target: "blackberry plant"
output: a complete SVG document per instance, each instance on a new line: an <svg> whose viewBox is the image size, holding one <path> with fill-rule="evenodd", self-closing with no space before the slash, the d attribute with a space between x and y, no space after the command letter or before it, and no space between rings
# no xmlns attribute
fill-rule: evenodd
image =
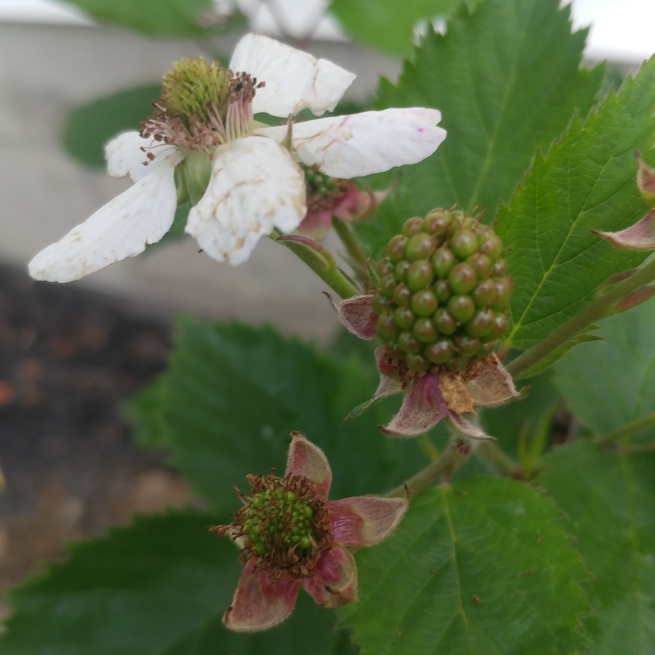
<svg viewBox="0 0 655 655"><path fill-rule="evenodd" d="M503 244L492 228L481 224L479 218L457 210L433 209L423 218L414 216L405 222L402 233L393 237L387 245L378 267L379 278L374 281L375 290L373 306L379 317L375 331L387 346L390 358L404 361L410 370L420 372L443 366L452 371L463 370L472 359L482 358L492 353L500 338L506 333L509 323L508 312L512 283L503 256Z"/></svg>

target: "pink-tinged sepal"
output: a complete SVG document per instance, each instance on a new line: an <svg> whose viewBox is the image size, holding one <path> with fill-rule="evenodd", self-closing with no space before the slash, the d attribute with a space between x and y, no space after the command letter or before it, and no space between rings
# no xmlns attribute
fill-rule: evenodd
<svg viewBox="0 0 655 655"><path fill-rule="evenodd" d="M268 573L264 572L254 572L255 560L251 558L246 564L236 589L232 604L226 611L223 618L223 622L229 629L239 632L251 632L264 630L273 627L287 618L293 610L301 583L295 580L281 580L277 582L272 582Z"/></svg>
<svg viewBox="0 0 655 655"><path fill-rule="evenodd" d="M300 476L308 479L316 484L317 492L326 499L331 485L331 470L327 459L322 450L299 433L294 432L289 450L286 471L286 476Z"/></svg>
<svg viewBox="0 0 655 655"><path fill-rule="evenodd" d="M642 287L629 294L616 303L613 309L617 313L629 310L639 305L655 296L655 286L651 285Z"/></svg>
<svg viewBox="0 0 655 655"><path fill-rule="evenodd" d="M373 295L365 295L353 297L336 303L329 294L325 293L336 312L341 322L349 332L364 340L370 340L376 336L376 332L375 328L378 317L374 311L372 305Z"/></svg>
<svg viewBox="0 0 655 655"><path fill-rule="evenodd" d="M650 212L636 223L630 227L618 232L606 232L593 230L591 231L607 241L616 248L627 250L646 250L655 249L655 209L652 209Z"/></svg>
<svg viewBox="0 0 655 655"><path fill-rule="evenodd" d="M312 212L308 211L305 217L296 230L302 235L317 241L321 241L326 237L330 230L332 225L332 212L329 208L324 210Z"/></svg>
<svg viewBox="0 0 655 655"><path fill-rule="evenodd" d="M402 519L409 505L408 498L384 498L367 496L349 498L328 503L332 535L335 541L343 546L366 547L375 545L390 535Z"/></svg>
<svg viewBox="0 0 655 655"><path fill-rule="evenodd" d="M491 406L503 404L518 397L518 393L516 389L512 378L495 354L492 354L481 361L483 367L475 378L466 382L466 387L476 405Z"/></svg>
<svg viewBox="0 0 655 655"><path fill-rule="evenodd" d="M636 156L638 164L638 168L637 181L639 190L645 201L651 204L655 202L655 170L651 169L640 156L639 151L637 151Z"/></svg>
<svg viewBox="0 0 655 655"><path fill-rule="evenodd" d="M483 441L497 441L494 437L488 435L480 428L462 417L461 415L451 411L449 414L449 418L459 432L472 439Z"/></svg>
<svg viewBox="0 0 655 655"><path fill-rule="evenodd" d="M321 555L314 574L311 578L306 578L303 582L304 587L317 603L325 607L332 608L347 604L355 600L357 593L357 570L355 560L351 553L340 546L336 545Z"/></svg>
<svg viewBox="0 0 655 655"><path fill-rule="evenodd" d="M409 391L405 396L401 407L399 411L387 426L379 426L383 433L392 436L418 436L430 430L443 418L449 415L448 406L439 387L439 374L431 373L421 377L415 378Z"/></svg>

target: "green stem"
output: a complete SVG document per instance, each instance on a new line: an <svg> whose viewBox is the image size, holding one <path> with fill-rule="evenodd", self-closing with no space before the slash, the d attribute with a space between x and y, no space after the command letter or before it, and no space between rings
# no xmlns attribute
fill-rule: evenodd
<svg viewBox="0 0 655 655"><path fill-rule="evenodd" d="M359 275L366 276L367 266L367 257L361 248L350 225L333 216L333 225L334 229L352 260L353 266Z"/></svg>
<svg viewBox="0 0 655 655"><path fill-rule="evenodd" d="M514 377L532 366L568 340L578 334L585 328L608 315L613 305L629 294L655 279L655 259L635 273L630 277L593 301L578 314L543 340L524 352L507 366L507 371Z"/></svg>
<svg viewBox="0 0 655 655"><path fill-rule="evenodd" d="M393 490L386 495L389 497L402 497L407 496L412 497L428 486L441 475L452 473L465 459L458 452L455 446L451 444L441 457L437 460L433 462L406 482Z"/></svg>
<svg viewBox="0 0 655 655"><path fill-rule="evenodd" d="M621 455L630 455L644 453L650 453L655 452L655 441L650 443L633 445L624 447L620 449Z"/></svg>
<svg viewBox="0 0 655 655"><path fill-rule="evenodd" d="M516 477L517 473L521 472L520 465L516 462L499 447L493 443L487 442L480 442L474 452L486 465L498 474L508 477Z"/></svg>
<svg viewBox="0 0 655 655"><path fill-rule="evenodd" d="M651 413L643 417L630 422L618 429L605 435L597 436L593 441L598 445L603 445L611 442L620 440L642 429L655 424L655 412L651 412Z"/></svg>
<svg viewBox="0 0 655 655"><path fill-rule="evenodd" d="M424 453L429 459L436 460L441 457L441 453L439 449L433 444L431 440L427 434L423 434L418 437L419 444Z"/></svg>
<svg viewBox="0 0 655 655"><path fill-rule="evenodd" d="M343 299L361 295L362 292L355 282L338 267L329 253L324 248L325 256L319 252L297 244L292 241L277 241L277 243L284 245L303 261L309 267L329 286ZM270 236L271 239L276 240L282 235L276 229Z"/></svg>

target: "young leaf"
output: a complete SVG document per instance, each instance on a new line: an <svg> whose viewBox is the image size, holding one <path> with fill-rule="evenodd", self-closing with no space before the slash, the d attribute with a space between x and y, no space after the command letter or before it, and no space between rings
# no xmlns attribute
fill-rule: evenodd
<svg viewBox="0 0 655 655"><path fill-rule="evenodd" d="M627 79L618 93L610 92L602 105L585 120L576 117L558 142L554 144L546 157L539 155L510 205L499 212L497 232L511 250L505 256L514 284L511 311L514 324L507 340L517 347L527 348L553 332L592 300L598 286L609 277L638 265L648 254L614 249L590 230L617 231L634 223L646 213L647 207L637 190L634 151L639 148L650 151L655 140L655 57L644 65L636 77Z"/></svg>
<svg viewBox="0 0 655 655"><path fill-rule="evenodd" d="M231 633L222 626L221 616L230 602L240 571L237 548L226 538L220 539L207 531L207 526L217 522L217 517L189 511L136 519L132 526L112 530L108 537L74 545L66 562L50 566L47 574L28 582L9 595L15 612L6 622L6 631L0 638L0 651L5 655L212 655L283 655L290 653L328 655L341 637L333 632L333 614L313 604L309 597L301 597L290 619L280 626L264 633L249 635Z"/></svg>
<svg viewBox="0 0 655 655"><path fill-rule="evenodd" d="M571 410L586 427L599 434L613 431L652 412L654 408L655 386L655 301L651 300L627 312L605 319L597 333L602 338L600 342L581 344L567 354L555 367L554 383L562 394Z"/></svg>
<svg viewBox="0 0 655 655"><path fill-rule="evenodd" d="M413 500L409 512L392 536L377 547L356 552L359 575L359 601L340 610L340 624L353 629L353 642L361 647L361 655L493 654L497 655L575 653L582 640L576 629L586 604L577 582L586 575L580 561L557 522L558 513L551 502L526 485L504 479L477 478L461 481L449 488L431 488Z"/></svg>
<svg viewBox="0 0 655 655"><path fill-rule="evenodd" d="M488 223L494 219L500 199L508 201L538 148L546 149L554 138L564 130L576 108L585 113L592 106L603 79L603 69L578 70L587 31L571 32L569 5L559 9L559 0L485 0L471 16L463 7L449 22L446 36L429 32L415 53L414 63L406 62L397 86L383 80L378 91L377 109L395 106L425 106L441 109L442 125L449 134L436 153L426 160L404 170L396 192L381 206L377 221L360 225L360 232L376 254L411 215L423 215L433 207L449 207L456 203L469 210L477 206L485 210Z"/></svg>
<svg viewBox="0 0 655 655"><path fill-rule="evenodd" d="M565 527L576 539L576 545L591 575L590 581L585 585L593 611L585 622L591 643L589 651L595 655L635 655L655 652L655 527L655 455L639 456L623 456L598 450L588 440L579 440L571 445L554 450L545 460L546 472L538 479L567 516Z"/></svg>
<svg viewBox="0 0 655 655"><path fill-rule="evenodd" d="M151 36L168 37L202 38L218 31L224 31L244 26L244 19L238 12L229 16L223 16L213 13L213 0L140 0L136 3L132 0L113 0L109 3L104 0L67 0L86 12L95 20L114 24L121 27L135 30Z"/></svg>
<svg viewBox="0 0 655 655"><path fill-rule="evenodd" d="M410 56L415 27L421 19L431 19L446 15L457 5L462 4L461 0L410 0L404 2L400 12L397 0L333 0L330 9L347 33L356 41L396 56Z"/></svg>
<svg viewBox="0 0 655 655"><path fill-rule="evenodd" d="M382 416L377 409L346 425L342 421L351 409L372 395L378 381L372 360L367 367L355 357L338 361L295 339L284 339L271 328L254 329L239 323L222 324L182 317L178 323L176 342L169 371L158 384L160 388L132 404L132 413L141 428L136 436L145 444L168 449L171 454L171 463L180 469L202 494L222 508L235 507L234 485L246 490L245 476L249 473L266 473L274 466L283 471L291 431L299 430L324 450L333 468L334 479L332 490L336 498L383 491L400 483L407 472L397 468L398 449L404 447L410 456L420 451L415 444L406 443L394 448L380 435L377 425L388 418L388 407ZM167 425L153 445L153 435L162 421Z"/></svg>
<svg viewBox="0 0 655 655"><path fill-rule="evenodd" d="M104 146L108 141L122 132L130 130L138 130L140 123L153 112L152 103L161 96L161 85L153 84L130 89L99 98L90 103L71 110L67 117L63 138L64 147L70 155L87 167L105 167L106 163L104 152Z"/></svg>

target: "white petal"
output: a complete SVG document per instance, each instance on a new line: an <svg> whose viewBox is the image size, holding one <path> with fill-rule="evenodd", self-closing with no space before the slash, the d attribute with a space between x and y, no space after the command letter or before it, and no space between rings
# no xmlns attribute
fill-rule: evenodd
<svg viewBox="0 0 655 655"><path fill-rule="evenodd" d="M248 34L237 44L230 63L230 69L235 72L246 72L265 84L264 88L257 89L253 104L254 113L265 112L277 117L288 117L308 107L316 116L334 108L356 76L327 60L318 60L311 55L264 36L252 34Z"/></svg>
<svg viewBox="0 0 655 655"><path fill-rule="evenodd" d="M378 112L366 112L354 115L325 118L294 124L292 137L293 145L302 161L309 166L318 166L321 171L332 177L349 178L383 172L397 166L417 163L431 155L446 137L446 131L436 126L442 117L438 110L425 108L407 108L403 109L389 109ZM259 128L256 133L272 138L280 143L287 135L287 126Z"/></svg>
<svg viewBox="0 0 655 655"><path fill-rule="evenodd" d="M227 261L235 266L247 260L261 236L270 234L275 227L284 232L291 232L299 225L306 213L304 176L287 151L268 139L253 136L244 138L218 148L215 154L210 182L203 198L189 213L186 231L197 239L200 246L210 256L218 261Z"/></svg>
<svg viewBox="0 0 655 655"><path fill-rule="evenodd" d="M34 279L55 282L68 282L79 279L113 263L143 252L147 244L158 242L170 228L173 221L177 202L177 196L174 178L174 169L183 156L175 152L149 174L126 191L101 208L86 221L72 230L62 239L39 253L29 264L29 273Z"/></svg>
<svg viewBox="0 0 655 655"><path fill-rule="evenodd" d="M176 150L174 146L157 142L153 138L145 139L136 131L129 131L121 134L105 145L105 156L107 160L107 170L110 176L121 178L129 174L135 183L142 179L151 171L155 169L171 154ZM149 160L147 155L149 151L154 156L154 160Z"/></svg>

